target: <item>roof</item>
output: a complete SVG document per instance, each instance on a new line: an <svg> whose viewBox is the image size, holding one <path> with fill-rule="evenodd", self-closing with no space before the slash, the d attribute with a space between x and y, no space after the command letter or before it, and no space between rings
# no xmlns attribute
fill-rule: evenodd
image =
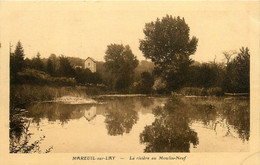
<svg viewBox="0 0 260 165"><path fill-rule="evenodd" d="M96 62L93 58L89 57L85 60L86 61L87 59L91 59L93 62L97 63Z"/></svg>

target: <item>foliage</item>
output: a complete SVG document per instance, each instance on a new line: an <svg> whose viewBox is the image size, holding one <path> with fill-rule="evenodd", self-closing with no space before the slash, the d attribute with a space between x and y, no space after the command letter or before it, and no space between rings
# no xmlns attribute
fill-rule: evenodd
<svg viewBox="0 0 260 165"><path fill-rule="evenodd" d="M59 76L64 77L73 77L75 75L75 71L71 65L69 60L68 57L66 57L62 55L59 58L59 68L58 73L59 71Z"/></svg>
<svg viewBox="0 0 260 165"><path fill-rule="evenodd" d="M191 95L196 96L219 96L223 95L223 92L221 88L219 87L206 88L189 87L188 87L185 87L179 90L180 95L181 94L187 96Z"/></svg>
<svg viewBox="0 0 260 165"><path fill-rule="evenodd" d="M150 61L145 60L141 60L139 64L135 69L135 80L136 82L140 80L141 80L141 74L144 72L148 72L152 74L154 69L154 63Z"/></svg>
<svg viewBox="0 0 260 165"><path fill-rule="evenodd" d="M212 63L203 63L198 65L192 66L191 67L189 75L189 79L187 85L193 87L202 87L206 88L213 87L221 87L224 80L224 67L222 64Z"/></svg>
<svg viewBox="0 0 260 165"><path fill-rule="evenodd" d="M84 60L80 58L76 57L68 57L69 60L72 66L80 66L84 67Z"/></svg>
<svg viewBox="0 0 260 165"><path fill-rule="evenodd" d="M43 62L40 57L40 53L38 52L36 56L37 57L32 58L31 62L30 63L30 68L42 71L44 71L45 67L44 69L44 65Z"/></svg>
<svg viewBox="0 0 260 165"><path fill-rule="evenodd" d="M153 87L152 87L155 92L156 90L156 93L161 94L166 93L166 82L159 77L160 78L157 78L155 79Z"/></svg>
<svg viewBox="0 0 260 165"><path fill-rule="evenodd" d="M49 58L47 62L46 71L46 72L52 76L56 75L55 74L55 67L51 59Z"/></svg>
<svg viewBox="0 0 260 165"><path fill-rule="evenodd" d="M53 65L54 69L54 74L51 76L57 76L58 75L59 63L59 59L55 54L51 54L48 59L50 59Z"/></svg>
<svg viewBox="0 0 260 165"><path fill-rule="evenodd" d="M137 66L138 65L138 61L136 57L132 52L129 46L128 45L124 46L121 44L112 44L107 46L106 54L104 58L105 58L105 64L104 64L107 71L111 73L114 80L111 81L112 86L110 86L114 89L121 91L127 91L130 86L133 82L134 78L134 70Z"/></svg>
<svg viewBox="0 0 260 165"><path fill-rule="evenodd" d="M31 85L25 84L27 85L12 85L10 90L10 108L17 108L15 107L25 108L26 106L31 104L35 102L48 101L52 100L59 97L66 96L88 97L89 96L104 94L105 93L105 89L101 87L95 87L77 86L73 86L73 87L69 86L65 87L55 86L49 86Z"/></svg>
<svg viewBox="0 0 260 165"><path fill-rule="evenodd" d="M100 73L92 73L88 68L86 69L76 68L75 71L75 81L76 79L77 83L84 84L92 83L90 84L97 84L102 83L102 80L100 75L98 74Z"/></svg>
<svg viewBox="0 0 260 165"><path fill-rule="evenodd" d="M140 41L140 49L143 53L146 58L151 59L155 64L159 74L166 79L168 88L173 89L179 88L185 81L189 69L189 65L193 62L189 58L189 56L195 53L197 46L198 39L195 37L190 38L189 32L190 30L189 26L185 22L184 18L174 17L167 15L160 20L159 18L154 22L146 23L145 27L143 31L145 35L144 39Z"/></svg>
<svg viewBox="0 0 260 165"><path fill-rule="evenodd" d="M85 85L96 85L105 84L112 90L116 92L130 93L151 93L153 89L157 93L169 93L187 87L201 88L210 89L208 88L217 89L222 88L224 92L240 92L247 93L250 89L250 78L249 74L250 62L250 56L249 49L242 47L239 52L233 51L227 51L223 52L227 63L221 63L211 62L203 63L193 62L189 57L196 49L198 39L194 37L189 39L189 28L184 19L175 18L168 15L160 20L158 18L155 22L147 23L144 30L145 38L140 41L140 48L146 58L150 58L152 62L143 60L139 63L128 45L112 44L107 47L105 58L105 62L97 62L97 72L93 73L86 69L77 68L72 66L82 66L84 61L79 58L61 56L57 57L54 53L47 58L41 58L39 53L31 59L24 59L24 51L20 40L17 44L14 53L10 53L10 84L23 84L46 85L56 86ZM146 72L146 77L141 73ZM209 93L217 93L214 90ZM153 84L152 90L150 85Z"/></svg>
<svg viewBox="0 0 260 165"><path fill-rule="evenodd" d="M43 152L40 149L40 148L39 144L44 140L45 136L40 137L40 139L35 141L31 143L29 143L32 133L31 134L29 130L30 122L31 121L21 116L25 115L23 114L26 112L21 109L11 109L10 116L10 127L9 138L10 136L9 151L11 153L49 153L53 148L53 146L50 147Z"/></svg>
<svg viewBox="0 0 260 165"><path fill-rule="evenodd" d="M141 79L138 83L136 87L135 93L137 93L148 94L152 92L152 88L154 84L154 79L152 75L148 72L143 72L141 75Z"/></svg>
<svg viewBox="0 0 260 165"><path fill-rule="evenodd" d="M226 78L224 83L223 84L223 88L228 92L250 92L250 68L250 53L248 48L241 47L240 51L236 57L231 61L227 64L226 71Z"/></svg>
<svg viewBox="0 0 260 165"><path fill-rule="evenodd" d="M19 40L16 46L15 52L13 53L10 52L10 79L11 83L17 83L17 79L16 77L18 72L23 70L25 65L24 58L25 54L24 56L24 51L22 45L20 41Z"/></svg>
<svg viewBox="0 0 260 165"><path fill-rule="evenodd" d="M28 84L41 85L45 85L62 86L72 86L76 84L75 80L73 78L59 77L53 77L42 71L31 69L25 69L24 71L17 73L17 79L19 80L19 84Z"/></svg>

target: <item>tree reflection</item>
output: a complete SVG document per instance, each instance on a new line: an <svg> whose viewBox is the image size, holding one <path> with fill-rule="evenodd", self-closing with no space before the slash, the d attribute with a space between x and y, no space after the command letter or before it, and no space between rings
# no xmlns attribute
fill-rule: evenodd
<svg viewBox="0 0 260 165"><path fill-rule="evenodd" d="M186 107L182 101L178 99L179 100L170 100L166 103L164 107L158 107L152 110L155 117L155 121L150 125L145 127L144 131L140 135L140 142L146 144L145 152L190 152L190 143L192 143L195 147L199 142L196 132L189 128L189 124L190 120L188 114L189 109L184 108Z"/></svg>
<svg viewBox="0 0 260 165"><path fill-rule="evenodd" d="M117 99L113 101L108 104L106 108L107 114L106 112L106 117L105 121L107 130L108 130L108 134L114 136L121 135L125 133L129 133L131 130L134 124L137 122L138 118L138 114L134 109L135 107L134 102L132 99L116 98Z"/></svg>
<svg viewBox="0 0 260 165"><path fill-rule="evenodd" d="M154 99L153 98L143 97L139 99L141 100L140 101L143 108L148 108L154 104Z"/></svg>
<svg viewBox="0 0 260 165"><path fill-rule="evenodd" d="M248 141L250 136L250 110L249 100L245 99L234 99L229 102L227 102L223 108L223 114L226 118L229 124L233 126L237 132L240 138L244 141Z"/></svg>
<svg viewBox="0 0 260 165"><path fill-rule="evenodd" d="M190 105L189 116L192 120L196 121L200 121L206 126L208 126L215 131L217 126L225 127L227 131L225 134L226 136L230 135L232 136L232 128L237 133L240 139L248 141L250 136L250 107L248 98L239 97L235 98L218 98L215 97L211 98L195 98L185 99L184 101L186 105Z"/></svg>
<svg viewBox="0 0 260 165"><path fill-rule="evenodd" d="M49 103L38 103L40 104L36 104L28 108L28 113L25 115L28 117L32 117L34 122L38 124L38 126L41 121L41 119L46 118L49 120L47 121L54 121L58 120L62 123L60 124L63 125L69 121L71 119L78 119L84 116L85 112L86 111L90 109L92 105L71 105L67 104Z"/></svg>

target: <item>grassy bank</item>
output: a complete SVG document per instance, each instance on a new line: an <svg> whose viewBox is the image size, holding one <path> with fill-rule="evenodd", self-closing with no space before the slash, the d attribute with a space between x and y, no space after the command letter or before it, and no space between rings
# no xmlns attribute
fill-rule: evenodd
<svg viewBox="0 0 260 165"><path fill-rule="evenodd" d="M70 95L70 96L85 97L96 95L105 94L105 90L101 88L97 87L76 86L62 87L49 86L29 85L12 85L10 91L10 106L13 107L17 107L24 108L25 106L34 102L51 100L56 98L59 97Z"/></svg>
<svg viewBox="0 0 260 165"><path fill-rule="evenodd" d="M186 96L192 96L190 95L199 96L222 96L224 94L221 88L217 87L209 88L204 88L190 87L187 87L180 89L178 93Z"/></svg>

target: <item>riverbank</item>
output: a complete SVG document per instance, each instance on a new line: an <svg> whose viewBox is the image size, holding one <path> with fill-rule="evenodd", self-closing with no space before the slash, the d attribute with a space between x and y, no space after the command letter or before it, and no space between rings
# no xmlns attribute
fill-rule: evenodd
<svg viewBox="0 0 260 165"><path fill-rule="evenodd" d="M45 86L38 85L34 85L25 84L21 85L10 85L10 108L24 108L32 103L36 102L47 101L53 100L64 96L68 96L86 98L104 96L112 96L123 95L120 93L112 92L103 87L97 86L57 86L43 85ZM224 96L224 93L221 88L215 87L217 88L203 88L185 87L178 91L169 93L161 94L154 93L150 94L127 94L127 96L143 96L162 97L188 96ZM126 96L124 93L123 96Z"/></svg>
<svg viewBox="0 0 260 165"><path fill-rule="evenodd" d="M12 85L10 88L10 107L17 108L17 107L21 108L25 108L25 106L32 103L37 102L52 100L64 96L86 97L90 97L92 96L105 94L108 92L107 91L101 87L95 87L77 86L61 87L49 86L29 85Z"/></svg>

